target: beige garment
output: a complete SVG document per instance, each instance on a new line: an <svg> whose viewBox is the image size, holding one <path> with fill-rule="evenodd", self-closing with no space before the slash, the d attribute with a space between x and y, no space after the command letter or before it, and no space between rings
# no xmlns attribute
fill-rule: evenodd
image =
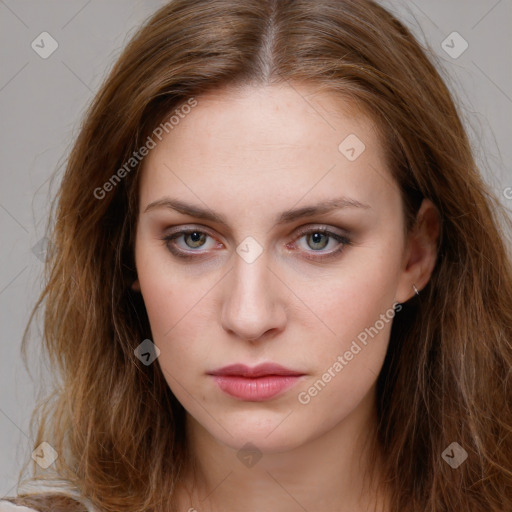
<svg viewBox="0 0 512 512"><path fill-rule="evenodd" d="M38 512L34 510L34 509L22 506L18 506L4 500L0 500L0 512Z"/></svg>
<svg viewBox="0 0 512 512"><path fill-rule="evenodd" d="M28 482L17 490L24 495L29 494L54 493L63 494L75 499L83 504L89 512L98 512L87 499L80 495L79 491L68 482L64 480L55 480L44 482L39 481L35 482ZM13 505L13 504L4 500L0 500L0 512L40 512L29 507Z"/></svg>

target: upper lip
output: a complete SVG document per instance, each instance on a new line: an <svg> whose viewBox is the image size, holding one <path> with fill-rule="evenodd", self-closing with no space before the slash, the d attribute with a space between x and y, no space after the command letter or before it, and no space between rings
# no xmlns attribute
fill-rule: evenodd
<svg viewBox="0 0 512 512"><path fill-rule="evenodd" d="M211 375L218 376L238 376L251 378L274 375L281 376L297 376L304 375L303 373L289 369L274 363L265 363L252 367L250 367L243 364L234 364L223 367L208 373Z"/></svg>

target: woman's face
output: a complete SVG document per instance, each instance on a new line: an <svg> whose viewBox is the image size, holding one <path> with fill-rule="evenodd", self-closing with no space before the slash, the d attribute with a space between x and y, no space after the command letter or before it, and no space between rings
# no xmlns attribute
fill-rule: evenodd
<svg viewBox="0 0 512 512"><path fill-rule="evenodd" d="M263 451L283 451L317 438L358 414L362 418L372 407L376 379L383 364L392 323L394 302L407 300L413 294L406 268L406 243L400 193L385 164L384 155L372 122L360 113L348 114L347 104L334 95L300 86L247 87L241 90L224 90L195 98L197 102L146 156L140 184L140 205L136 241L137 280L134 287L142 293L159 356L154 364L159 364L171 390L188 412L190 421L210 437L236 449L250 442Z"/></svg>

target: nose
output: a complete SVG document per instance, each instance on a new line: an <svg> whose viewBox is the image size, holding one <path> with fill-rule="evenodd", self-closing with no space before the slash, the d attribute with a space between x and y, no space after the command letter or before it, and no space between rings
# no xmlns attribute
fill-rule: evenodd
<svg viewBox="0 0 512 512"><path fill-rule="evenodd" d="M250 264L236 254L234 266L225 282L223 290L224 296L222 304L221 321L223 328L231 335L246 341L256 342L273 337L284 330L286 322L286 311L280 294L284 293L282 283L267 265L267 260L264 253L255 261Z"/></svg>

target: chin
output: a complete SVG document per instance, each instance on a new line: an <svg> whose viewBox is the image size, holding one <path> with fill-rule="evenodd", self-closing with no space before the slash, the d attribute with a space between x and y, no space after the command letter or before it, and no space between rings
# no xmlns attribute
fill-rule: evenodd
<svg viewBox="0 0 512 512"><path fill-rule="evenodd" d="M294 449L308 441L311 436L303 424L298 423L290 409L282 412L266 411L256 409L250 412L246 411L222 415L223 419L222 425L225 429L209 421L207 425L202 424L217 441L238 451L250 442L263 453L278 453Z"/></svg>
<svg viewBox="0 0 512 512"><path fill-rule="evenodd" d="M243 450L249 444L253 445L261 452L266 454L287 452L295 449L307 442L307 438L304 432L294 432L289 429L284 429L279 433L275 432L268 436L268 431L262 431L256 428L243 431L239 430L233 433L233 437L224 434L222 439L216 439L236 451Z"/></svg>

